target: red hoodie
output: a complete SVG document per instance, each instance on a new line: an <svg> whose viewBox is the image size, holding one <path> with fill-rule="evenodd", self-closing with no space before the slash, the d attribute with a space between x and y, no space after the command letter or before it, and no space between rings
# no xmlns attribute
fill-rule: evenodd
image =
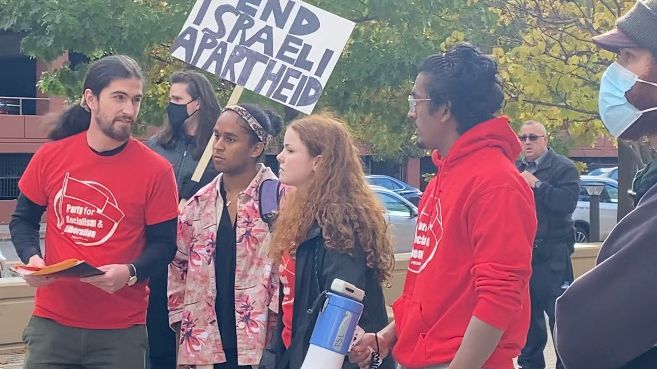
<svg viewBox="0 0 657 369"><path fill-rule="evenodd" d="M451 362L460 346L467 327L473 316L505 332L484 368L489 369L513 369L512 359L518 356L525 342L530 320L530 301L528 284L531 273L532 245L537 226L533 196L530 188L517 172L514 162L521 150L519 142L506 117L499 117L482 123L469 130L456 141L443 162L436 152L432 157L438 169L436 177L430 182L421 201L412 254L402 296L393 304L398 340L393 352L395 359L406 368L418 368Z"/></svg>

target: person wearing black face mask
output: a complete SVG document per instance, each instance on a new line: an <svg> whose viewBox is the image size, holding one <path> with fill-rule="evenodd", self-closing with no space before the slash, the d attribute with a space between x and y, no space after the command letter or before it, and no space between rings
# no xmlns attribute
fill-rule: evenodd
<svg viewBox="0 0 657 369"><path fill-rule="evenodd" d="M190 102L181 104L170 101L166 109L168 121L172 129L175 134L182 134L184 130L184 125L187 120L193 116L198 112L198 107L189 115L188 110L189 105L193 103L197 103L197 100L191 100ZM181 83L178 83L176 87L179 89L184 89L186 90L187 86L185 86ZM176 95L173 95L174 86L172 86L172 99L183 99L185 98L180 98ZM184 94L186 91L180 91Z"/></svg>
<svg viewBox="0 0 657 369"><path fill-rule="evenodd" d="M212 138L214 126L220 114L221 110L212 86L208 79L202 74L192 71L178 71L171 76L170 101L166 109L167 119L163 128L148 141L148 146L173 164L180 200L188 199L206 184L212 181L218 174L213 165L208 165L200 181L194 182L191 177L208 142ZM176 346L175 335L169 327L167 303L167 269L163 268L152 276L149 285L151 290L147 318L149 345L147 360L147 368L176 369Z"/></svg>
<svg viewBox="0 0 657 369"><path fill-rule="evenodd" d="M162 130L148 140L149 147L164 157L172 163L176 177L180 199L187 199L199 190L204 184L208 183L218 174L211 165L208 165L200 182L195 182L190 179L207 144L212 136L212 129L221 110L209 80L201 74L193 71L181 71L173 74L170 79L170 101L166 109L167 120Z"/></svg>

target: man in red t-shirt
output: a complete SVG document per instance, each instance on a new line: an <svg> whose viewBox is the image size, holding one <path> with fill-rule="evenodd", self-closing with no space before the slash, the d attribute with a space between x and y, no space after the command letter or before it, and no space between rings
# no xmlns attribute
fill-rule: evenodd
<svg viewBox="0 0 657 369"><path fill-rule="evenodd" d="M53 141L43 145L35 154L19 182L20 193L10 226L12 240L22 261L31 266L51 265L72 258L83 260L101 270L105 274L83 278L26 276L27 283L37 288L33 316L23 334L28 351L24 368L143 368L147 342L145 322L148 297L147 280L153 271L166 266L174 256L177 218L177 189L171 165L131 136L131 130L138 114L142 97L143 80L140 68L134 60L126 56L109 56L94 62L86 75L81 103L66 110L55 124L48 137ZM45 254L42 258L38 236L39 222L45 210L47 219Z"/></svg>
<svg viewBox="0 0 657 369"><path fill-rule="evenodd" d="M422 65L409 99L409 116L417 129L418 145L433 151L432 159L438 170L425 191L420 204L414 243L402 296L393 305L395 321L381 331L365 335L349 357L362 368L368 366L371 352L376 349L383 358L391 351L394 358L403 368L460 369L514 369L513 360L525 344L530 316L529 281L531 273L532 244L536 230L536 217L531 189L516 170L514 162L521 150L519 141L507 118L495 116L503 102L503 92L495 62L470 44L459 44L442 54L429 56Z"/></svg>

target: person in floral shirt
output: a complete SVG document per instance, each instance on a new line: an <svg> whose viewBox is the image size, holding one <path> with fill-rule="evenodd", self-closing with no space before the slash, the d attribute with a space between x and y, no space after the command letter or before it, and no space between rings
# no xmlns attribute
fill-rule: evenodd
<svg viewBox="0 0 657 369"><path fill-rule="evenodd" d="M169 267L168 284L169 323L178 334L178 367L192 366L196 368L235 369L250 368L259 363L276 319L276 312L269 309L271 301L277 299L278 279L278 268L268 254L269 228L259 215L259 187L264 180L276 178L272 170L261 163L268 142L281 131L282 123L279 116L254 105L227 105L214 126L215 141L212 158L215 168L221 173L188 201L179 218L177 252Z"/></svg>

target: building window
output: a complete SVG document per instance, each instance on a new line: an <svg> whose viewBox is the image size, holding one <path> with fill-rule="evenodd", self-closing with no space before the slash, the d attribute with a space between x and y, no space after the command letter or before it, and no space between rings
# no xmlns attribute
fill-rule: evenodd
<svg viewBox="0 0 657 369"><path fill-rule="evenodd" d="M8 154L0 154L0 200L12 200L17 198L19 193L18 182L31 158L33 154L26 154L22 153L18 154Z"/></svg>

